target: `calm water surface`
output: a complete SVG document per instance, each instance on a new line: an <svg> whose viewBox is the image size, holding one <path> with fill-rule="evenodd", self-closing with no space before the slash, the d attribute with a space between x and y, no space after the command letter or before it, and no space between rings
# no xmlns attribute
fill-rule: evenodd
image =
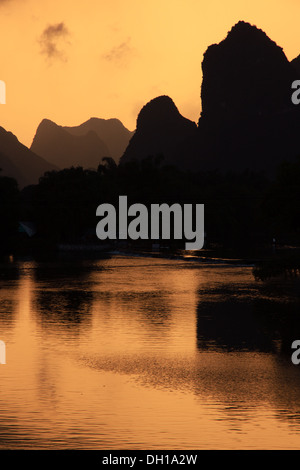
<svg viewBox="0 0 300 470"><path fill-rule="evenodd" d="M300 449L300 367L291 363L291 341L300 338L300 325L297 320L298 304L298 287L281 281L265 284L253 279L252 267L188 260L114 255L94 260L67 259L48 262L16 261L0 264L0 339L6 342L6 364L0 366L0 449L254 449Z"/></svg>

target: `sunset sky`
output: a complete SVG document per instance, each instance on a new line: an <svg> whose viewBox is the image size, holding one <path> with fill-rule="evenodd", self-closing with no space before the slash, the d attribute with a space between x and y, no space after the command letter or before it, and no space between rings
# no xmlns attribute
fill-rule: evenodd
<svg viewBox="0 0 300 470"><path fill-rule="evenodd" d="M289 61L300 53L299 21L300 15L300 0L213 0L206 2L199 0L84 0L0 0L1 78L6 84L6 105L0 104L1 126L15 134L23 144L30 146L38 124L45 117L61 125L77 125L92 117L120 119L128 129L134 130L138 111L151 99L162 94L169 95L184 116L197 122L200 112L201 65L203 54L210 44L220 42L235 23L242 19L264 30L272 40L282 47Z"/></svg>

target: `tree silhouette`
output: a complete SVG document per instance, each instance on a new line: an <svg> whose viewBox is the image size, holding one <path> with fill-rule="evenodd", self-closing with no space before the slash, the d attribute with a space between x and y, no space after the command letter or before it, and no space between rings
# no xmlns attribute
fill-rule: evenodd
<svg viewBox="0 0 300 470"><path fill-rule="evenodd" d="M19 202L20 204L18 186L16 180L7 176L3 176L0 174L0 252L6 252L10 250L13 242L12 237L18 230L19 208ZM0 168L0 172L3 170Z"/></svg>

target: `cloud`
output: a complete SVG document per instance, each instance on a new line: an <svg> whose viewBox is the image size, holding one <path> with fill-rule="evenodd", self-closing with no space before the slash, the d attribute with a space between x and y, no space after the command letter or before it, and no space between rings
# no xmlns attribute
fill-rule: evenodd
<svg viewBox="0 0 300 470"><path fill-rule="evenodd" d="M20 2L20 1L24 2L26 0L0 0L0 7L5 5L7 4L16 3L17 1Z"/></svg>
<svg viewBox="0 0 300 470"><path fill-rule="evenodd" d="M130 37L118 45L111 48L109 51L102 55L102 58L108 62L113 63L120 66L121 65L125 65L135 52L135 49L130 45L131 39Z"/></svg>
<svg viewBox="0 0 300 470"><path fill-rule="evenodd" d="M47 26L41 35L39 41L41 48L41 53L47 56L48 59L59 59L65 61L67 60L66 54L60 47L62 42L68 43L69 31L64 22L54 24Z"/></svg>

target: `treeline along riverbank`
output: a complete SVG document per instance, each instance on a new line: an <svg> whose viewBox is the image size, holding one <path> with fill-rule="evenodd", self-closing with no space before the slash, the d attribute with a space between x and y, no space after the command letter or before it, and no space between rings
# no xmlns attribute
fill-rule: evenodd
<svg viewBox="0 0 300 470"><path fill-rule="evenodd" d="M99 204L108 203L117 206L119 195L126 195L129 204L140 203L149 206L154 203L205 204L205 250L210 250L215 256L244 256L248 254L250 258L268 258L275 253L277 259L283 251L285 260L287 248L293 247L292 262L298 263L298 252L295 248L300 247L300 158L294 162L284 162L278 167L275 179L271 180L263 174L247 171L222 173L217 171L193 172L181 170L174 166L164 164L164 158L159 156L117 165L111 158L105 158L96 170L88 170L78 167L45 173L40 179L38 185L28 186L20 191L14 178L0 176L0 233L1 253L6 254L30 251L47 251L55 249L60 245L75 245L93 246L102 244L96 236L96 209ZM104 248L111 247L137 249L150 249L153 245L152 241L130 240L126 246L125 242L108 244L103 242ZM172 240L162 244L155 243L158 248L174 250L183 248L183 241Z"/></svg>

